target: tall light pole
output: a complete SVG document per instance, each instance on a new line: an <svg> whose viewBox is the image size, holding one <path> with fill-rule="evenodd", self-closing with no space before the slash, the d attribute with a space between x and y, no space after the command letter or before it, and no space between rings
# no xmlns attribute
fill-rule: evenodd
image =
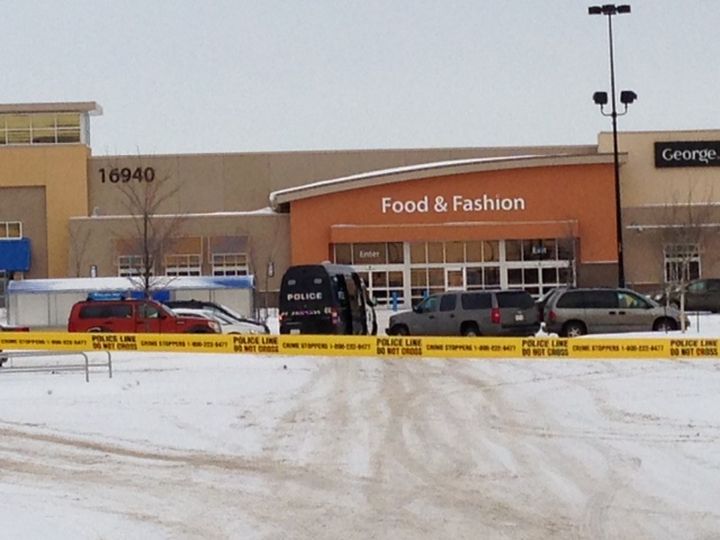
<svg viewBox="0 0 720 540"><path fill-rule="evenodd" d="M600 6L590 6L587 11L591 15L607 15L609 43L611 112L605 114L604 107L608 102L608 96L606 92L594 92L593 97L594 102L601 107L601 113L612 118L613 145L615 188L616 226L618 267L618 285L623 288L625 284L623 241L622 208L621 201L617 123L617 117L627 113L627 106L638 97L632 90L625 90L620 93L620 100L624 107L623 113L617 113L616 100L612 22L613 15L631 13L631 5L625 5L605 4Z"/></svg>

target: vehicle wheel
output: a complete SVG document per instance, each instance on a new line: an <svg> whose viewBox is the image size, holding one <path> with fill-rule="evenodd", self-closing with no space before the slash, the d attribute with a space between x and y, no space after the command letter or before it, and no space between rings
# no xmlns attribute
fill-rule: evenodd
<svg viewBox="0 0 720 540"><path fill-rule="evenodd" d="M461 332L461 336L471 337L475 337L481 335L477 324L473 323L467 323L462 325Z"/></svg>
<svg viewBox="0 0 720 540"><path fill-rule="evenodd" d="M390 331L389 330L390 335L404 336L409 335L409 330L407 326L405 325L396 325L392 327L391 326Z"/></svg>
<svg viewBox="0 0 720 540"><path fill-rule="evenodd" d="M562 333L562 337L577 337L585 335L588 332L585 326L582 322L576 321L570 321L563 326Z"/></svg>
<svg viewBox="0 0 720 540"><path fill-rule="evenodd" d="M678 329L678 325L676 321L672 319L664 318L665 319L660 319L655 322L653 326L653 331L662 332L674 331Z"/></svg>

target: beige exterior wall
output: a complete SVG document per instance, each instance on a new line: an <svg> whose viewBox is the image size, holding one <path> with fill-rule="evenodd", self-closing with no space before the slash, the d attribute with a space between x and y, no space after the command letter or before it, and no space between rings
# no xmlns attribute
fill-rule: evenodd
<svg viewBox="0 0 720 540"><path fill-rule="evenodd" d="M9 188L40 188L27 190L27 195L32 201L28 203L17 201L21 208L29 203L28 212L19 220L31 225L29 229L24 229L31 242L33 261L39 261L40 268L31 268L31 276L36 277L65 277L67 273L69 240L67 223L72 216L87 215L87 164L90 149L82 144L68 145L16 146L0 148L0 191ZM41 211L45 216L34 215Z"/></svg>
<svg viewBox="0 0 720 540"><path fill-rule="evenodd" d="M0 221L22 221L22 231L23 237L31 238L31 256L30 271L24 273L24 278L39 278L46 277L48 268L47 219L46 199L44 186L34 187L0 187Z"/></svg>
<svg viewBox="0 0 720 540"><path fill-rule="evenodd" d="M561 147L545 147L503 148L471 148L325 151L179 155L94 157L89 160L88 167L90 210L97 209L98 215L115 215L127 213L119 193L122 180L114 183L109 180L110 171L127 169L133 173L138 169L153 168L156 180L164 181L178 189L178 195L160 208L160 213L193 212L251 211L268 207L271 192L322 180L371 171L414 164L458 159L510 155L569 153L585 154L596 151L594 146Z"/></svg>
<svg viewBox="0 0 720 540"><path fill-rule="evenodd" d="M623 217L626 278L629 286L642 290L657 290L664 282L664 245L678 242L682 236L676 228L703 225L697 236L701 249L701 274L707 277L720 275L720 166L655 168L654 143L673 141L720 141L720 130L701 131L621 132L618 139L619 152L627 154L627 161L620 170ZM612 133L600 133L598 140L600 152L613 152Z"/></svg>
<svg viewBox="0 0 720 540"><path fill-rule="evenodd" d="M209 274L209 238L216 236L247 236L249 240L249 260L250 272L255 274L257 288L262 291L266 290L273 291L279 290L281 271L289 265L290 250L289 215L285 214L240 214L200 216L188 216L177 233L178 238L191 237L193 245L199 237L203 252L203 267ZM90 266L97 265L98 276L118 276L116 247L119 240L136 236L133 218L107 217L71 218L69 225L72 236L85 240L83 249L72 254L69 266L73 269L79 269L79 276L90 276ZM276 271L274 276L267 277L267 267L272 262ZM173 254L187 251L179 241L177 250L170 250Z"/></svg>
<svg viewBox="0 0 720 540"><path fill-rule="evenodd" d="M675 202L687 202L689 198L693 202L720 201L720 167L698 167L656 168L654 158L654 143L666 141L720 141L720 130L701 131L623 132L618 134L618 142L619 152L628 153L628 161L621 168L621 190L623 207L631 207L664 204ZM598 136L599 152L613 152L612 134L604 132Z"/></svg>

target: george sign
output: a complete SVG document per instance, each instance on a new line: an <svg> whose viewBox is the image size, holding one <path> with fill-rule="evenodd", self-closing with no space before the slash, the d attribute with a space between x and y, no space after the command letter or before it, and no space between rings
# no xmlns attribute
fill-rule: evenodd
<svg viewBox="0 0 720 540"><path fill-rule="evenodd" d="M688 167L699 167L720 166L720 141L673 141L669 142L655 142L654 146L655 150L655 164L656 168Z"/></svg>

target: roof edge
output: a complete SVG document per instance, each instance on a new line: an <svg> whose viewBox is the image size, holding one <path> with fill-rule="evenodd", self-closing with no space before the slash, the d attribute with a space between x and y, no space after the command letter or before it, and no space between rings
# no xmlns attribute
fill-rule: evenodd
<svg viewBox="0 0 720 540"><path fill-rule="evenodd" d="M0 104L0 113L6 114L9 113L26 113L71 112L86 113L92 115L102 115L102 107L92 100L88 102L46 102L32 103L10 104Z"/></svg>
<svg viewBox="0 0 720 540"><path fill-rule="evenodd" d="M551 166L552 165L565 166L591 164L608 164L614 162L614 155L610 153L535 155L489 157L428 163L392 168L330 179L291 188L270 192L270 207L276 210L290 202L317 196L361 188L445 175L489 171ZM620 162L626 162L627 153L620 153Z"/></svg>

